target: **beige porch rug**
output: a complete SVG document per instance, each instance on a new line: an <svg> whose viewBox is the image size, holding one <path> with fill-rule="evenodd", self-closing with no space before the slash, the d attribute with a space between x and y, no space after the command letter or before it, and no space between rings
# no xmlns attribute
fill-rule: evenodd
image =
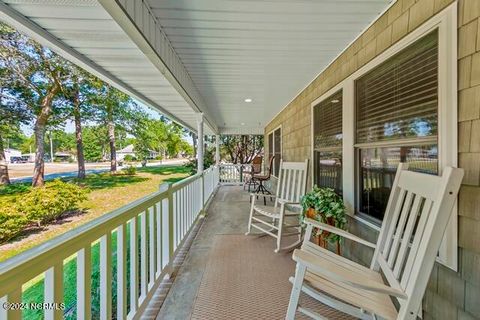
<svg viewBox="0 0 480 320"><path fill-rule="evenodd" d="M291 253L280 254L274 254L274 239L270 237L255 237L239 235L217 235L202 279L193 310L191 319L213 320L236 319L284 319L288 305L291 288L289 277L294 275L295 264L291 257ZM353 319L315 301L303 293L300 302L303 306L313 309L329 319ZM307 319L307 318L297 312L297 319Z"/></svg>

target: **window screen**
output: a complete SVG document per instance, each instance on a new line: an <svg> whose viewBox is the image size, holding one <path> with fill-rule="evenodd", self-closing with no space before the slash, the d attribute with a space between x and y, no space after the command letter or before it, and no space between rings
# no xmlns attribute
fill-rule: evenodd
<svg viewBox="0 0 480 320"><path fill-rule="evenodd" d="M343 107L342 91L340 91L327 98L314 107L313 112L314 121L313 125L314 137L314 184L319 186L333 188L337 193L342 194L342 105Z"/></svg>

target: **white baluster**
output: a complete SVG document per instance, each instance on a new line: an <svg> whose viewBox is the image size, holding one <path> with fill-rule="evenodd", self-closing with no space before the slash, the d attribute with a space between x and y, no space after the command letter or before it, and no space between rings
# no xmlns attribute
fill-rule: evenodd
<svg viewBox="0 0 480 320"><path fill-rule="evenodd" d="M91 317L91 245L89 244L84 248L78 251L77 256L77 319L82 320L89 320Z"/></svg>
<svg viewBox="0 0 480 320"><path fill-rule="evenodd" d="M63 310L59 309L59 304L63 302L63 259L50 268L45 272L44 287L44 302L49 304L58 306L58 308L49 308L45 309L45 320L63 319Z"/></svg>
<svg viewBox="0 0 480 320"><path fill-rule="evenodd" d="M147 291L147 220L147 216L146 212L142 212L140 216L140 246L141 244L140 251L140 284L141 294L140 296L142 301L146 297Z"/></svg>
<svg viewBox="0 0 480 320"><path fill-rule="evenodd" d="M101 237L100 242L100 319L104 320L111 319L112 315L112 263L111 234L109 231L107 234Z"/></svg>
<svg viewBox="0 0 480 320"><path fill-rule="evenodd" d="M117 229L117 319L122 320L126 319L127 309L127 244L127 240L126 225L122 223Z"/></svg>
<svg viewBox="0 0 480 320"><path fill-rule="evenodd" d="M135 314L138 308L138 252L137 229L137 216L131 219L130 224L130 310L131 314Z"/></svg>
<svg viewBox="0 0 480 320"><path fill-rule="evenodd" d="M149 227L149 279L148 288L149 290L153 287L155 279L155 252L156 254L155 247L155 222L154 207L151 207L148 209L149 213L148 225Z"/></svg>

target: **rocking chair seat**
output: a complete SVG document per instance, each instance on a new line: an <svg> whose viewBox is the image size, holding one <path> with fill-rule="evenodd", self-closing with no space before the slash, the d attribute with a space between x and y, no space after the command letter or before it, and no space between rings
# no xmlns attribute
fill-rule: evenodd
<svg viewBox="0 0 480 320"><path fill-rule="evenodd" d="M255 204L253 208L255 213L256 212L260 214L271 218L279 219L281 215L280 207L271 207L273 206ZM301 213L299 212L295 212L285 208L285 212L284 215L287 216L293 216L298 215Z"/></svg>
<svg viewBox="0 0 480 320"><path fill-rule="evenodd" d="M365 314L366 318L371 318L368 313L373 313L385 319L397 319L398 313L388 293L392 294L392 288L385 286L381 274L378 272L351 261L320 247L305 246L300 250L295 250L293 257L294 261L303 263L308 266L315 265L315 269L308 267L304 280L304 287L302 290L309 295L313 296L326 305L338 307L339 304L344 304L345 308L359 308L368 312ZM318 268L322 268L320 272L315 271ZM292 276L289 281L293 282L294 278ZM370 290L366 290L361 287L370 288Z"/></svg>

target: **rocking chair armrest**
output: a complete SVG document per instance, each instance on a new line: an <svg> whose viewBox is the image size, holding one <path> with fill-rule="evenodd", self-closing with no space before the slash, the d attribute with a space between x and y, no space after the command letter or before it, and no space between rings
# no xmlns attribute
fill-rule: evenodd
<svg viewBox="0 0 480 320"><path fill-rule="evenodd" d="M300 203L299 202L289 201L281 199L278 199L278 202L281 204L285 205L300 206Z"/></svg>
<svg viewBox="0 0 480 320"><path fill-rule="evenodd" d="M272 195L260 193L250 193L250 197L256 197L258 196L266 198L267 197L276 199L275 198L277 197L274 195Z"/></svg>
<svg viewBox="0 0 480 320"><path fill-rule="evenodd" d="M304 220L307 225L311 225L314 227L328 232L333 233L348 239L364 245L371 248L375 249L376 248L376 244L370 242L350 233L346 231L327 224L308 218Z"/></svg>
<svg viewBox="0 0 480 320"><path fill-rule="evenodd" d="M355 273L343 272L341 268L336 268L336 265L301 249L296 249L293 254L293 260L302 265L304 265L307 269L312 271L316 274L334 283L337 282L344 283L353 287L359 288L364 290L378 292L402 299L406 299L409 297L403 291L389 286L382 283L366 277L359 277Z"/></svg>

